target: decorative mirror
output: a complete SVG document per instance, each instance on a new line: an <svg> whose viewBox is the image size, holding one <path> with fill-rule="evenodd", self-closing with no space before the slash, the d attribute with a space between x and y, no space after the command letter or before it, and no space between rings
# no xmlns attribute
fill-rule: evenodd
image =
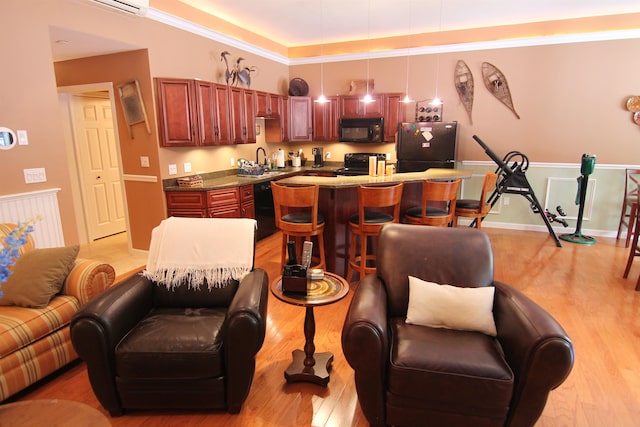
<svg viewBox="0 0 640 427"><path fill-rule="evenodd" d="M17 139L15 133L11 129L4 127L0 127L0 150L7 150L13 148L17 143Z"/></svg>

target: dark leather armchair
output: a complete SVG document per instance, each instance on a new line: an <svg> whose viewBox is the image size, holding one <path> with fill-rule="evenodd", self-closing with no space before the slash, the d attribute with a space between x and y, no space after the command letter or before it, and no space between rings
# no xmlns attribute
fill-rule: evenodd
<svg viewBox="0 0 640 427"><path fill-rule="evenodd" d="M482 231L476 229L423 227L405 224L394 224L383 227L379 240L377 273L365 276L357 287L344 323L342 342L345 357L354 370L359 402L366 417L372 425L419 426L533 426L543 411L549 392L560 385L568 376L573 366L574 352L571 340L553 317L522 293L508 285L493 280L493 257L489 239ZM409 294L409 275L433 282L464 287L495 286L493 310L497 336L493 337L482 333L430 327L406 323Z"/></svg>
<svg viewBox="0 0 640 427"><path fill-rule="evenodd" d="M84 306L71 323L71 338L77 353L86 362L90 381L94 392L102 405L112 416L121 415L125 409L225 409L232 413L237 413L248 395L255 371L255 357L264 342L266 322L268 279L263 269L254 269L240 281L231 280L226 287L209 291L206 284L195 290L182 285L171 291L137 274L108 290Z"/></svg>

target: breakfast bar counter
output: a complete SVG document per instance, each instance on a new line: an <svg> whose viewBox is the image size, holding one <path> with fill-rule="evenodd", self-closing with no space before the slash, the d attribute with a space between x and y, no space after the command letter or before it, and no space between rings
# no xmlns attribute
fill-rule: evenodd
<svg viewBox="0 0 640 427"><path fill-rule="evenodd" d="M320 186L319 201L319 210L325 219L325 228L324 233L326 265L326 270L345 277L348 263L348 218L357 211L357 187L362 184L371 185L383 185L404 182L403 194L401 206L401 215L410 207L421 203L422 180L450 180L460 178L467 178L471 176L471 170L453 169L439 169L433 168L422 172L396 173L391 175L378 177L364 176L342 176L332 177L299 175L277 180L282 184L295 185L316 184Z"/></svg>
<svg viewBox="0 0 640 427"><path fill-rule="evenodd" d="M379 177L366 175L350 176L336 176L332 177L320 176L297 175L279 180L279 183L291 185L302 185L317 184L322 188L338 189L351 187L355 188L359 185L374 185L378 184L383 185L404 182L405 184L413 182L420 182L424 180L451 180L459 178L471 177L471 170L453 169L443 169L433 168L420 172L416 172L396 173Z"/></svg>

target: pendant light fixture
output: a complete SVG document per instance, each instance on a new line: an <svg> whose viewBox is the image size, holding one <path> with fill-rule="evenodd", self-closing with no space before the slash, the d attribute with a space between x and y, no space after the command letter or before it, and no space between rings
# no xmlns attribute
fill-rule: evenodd
<svg viewBox="0 0 640 427"><path fill-rule="evenodd" d="M406 67L406 79L405 98L400 102L405 103L410 103L414 102L409 95L409 72L410 68L409 64L410 60L410 51L411 43L410 45L411 35L411 20L412 14L411 5L412 7L411 1L409 1L408 12L409 19L407 39L407 44Z"/></svg>
<svg viewBox="0 0 640 427"><path fill-rule="evenodd" d="M442 105L442 101L440 99L438 95L439 78L440 60L440 50L441 50L440 46L437 46L438 51L436 57L436 71L435 92L435 96L430 104L437 106L438 105ZM439 26L438 35L441 35L442 31L442 18L443 0L440 0L439 21ZM438 39L438 43L442 43L440 37Z"/></svg>
<svg viewBox="0 0 640 427"><path fill-rule="evenodd" d="M371 1L369 0L368 3L367 26L367 65L366 88L366 95L359 101L366 103L371 103L375 101L369 92L370 66L370 38L371 40L370 31L370 24L371 18L370 20L371 10Z"/></svg>
<svg viewBox="0 0 640 427"><path fill-rule="evenodd" d="M323 55L324 33L324 14L323 1L320 2L321 14L321 35L320 58L320 71L321 89L319 97L313 102L322 103L326 103L330 101L325 97L324 92L324 60Z"/></svg>

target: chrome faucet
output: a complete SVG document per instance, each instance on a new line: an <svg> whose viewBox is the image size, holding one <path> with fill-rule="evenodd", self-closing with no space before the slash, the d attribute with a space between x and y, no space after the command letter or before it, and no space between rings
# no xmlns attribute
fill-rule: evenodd
<svg viewBox="0 0 640 427"><path fill-rule="evenodd" d="M259 152L261 149L264 155L264 163L266 164L267 157L266 150L262 147L258 147L256 150L256 164L259 165Z"/></svg>

